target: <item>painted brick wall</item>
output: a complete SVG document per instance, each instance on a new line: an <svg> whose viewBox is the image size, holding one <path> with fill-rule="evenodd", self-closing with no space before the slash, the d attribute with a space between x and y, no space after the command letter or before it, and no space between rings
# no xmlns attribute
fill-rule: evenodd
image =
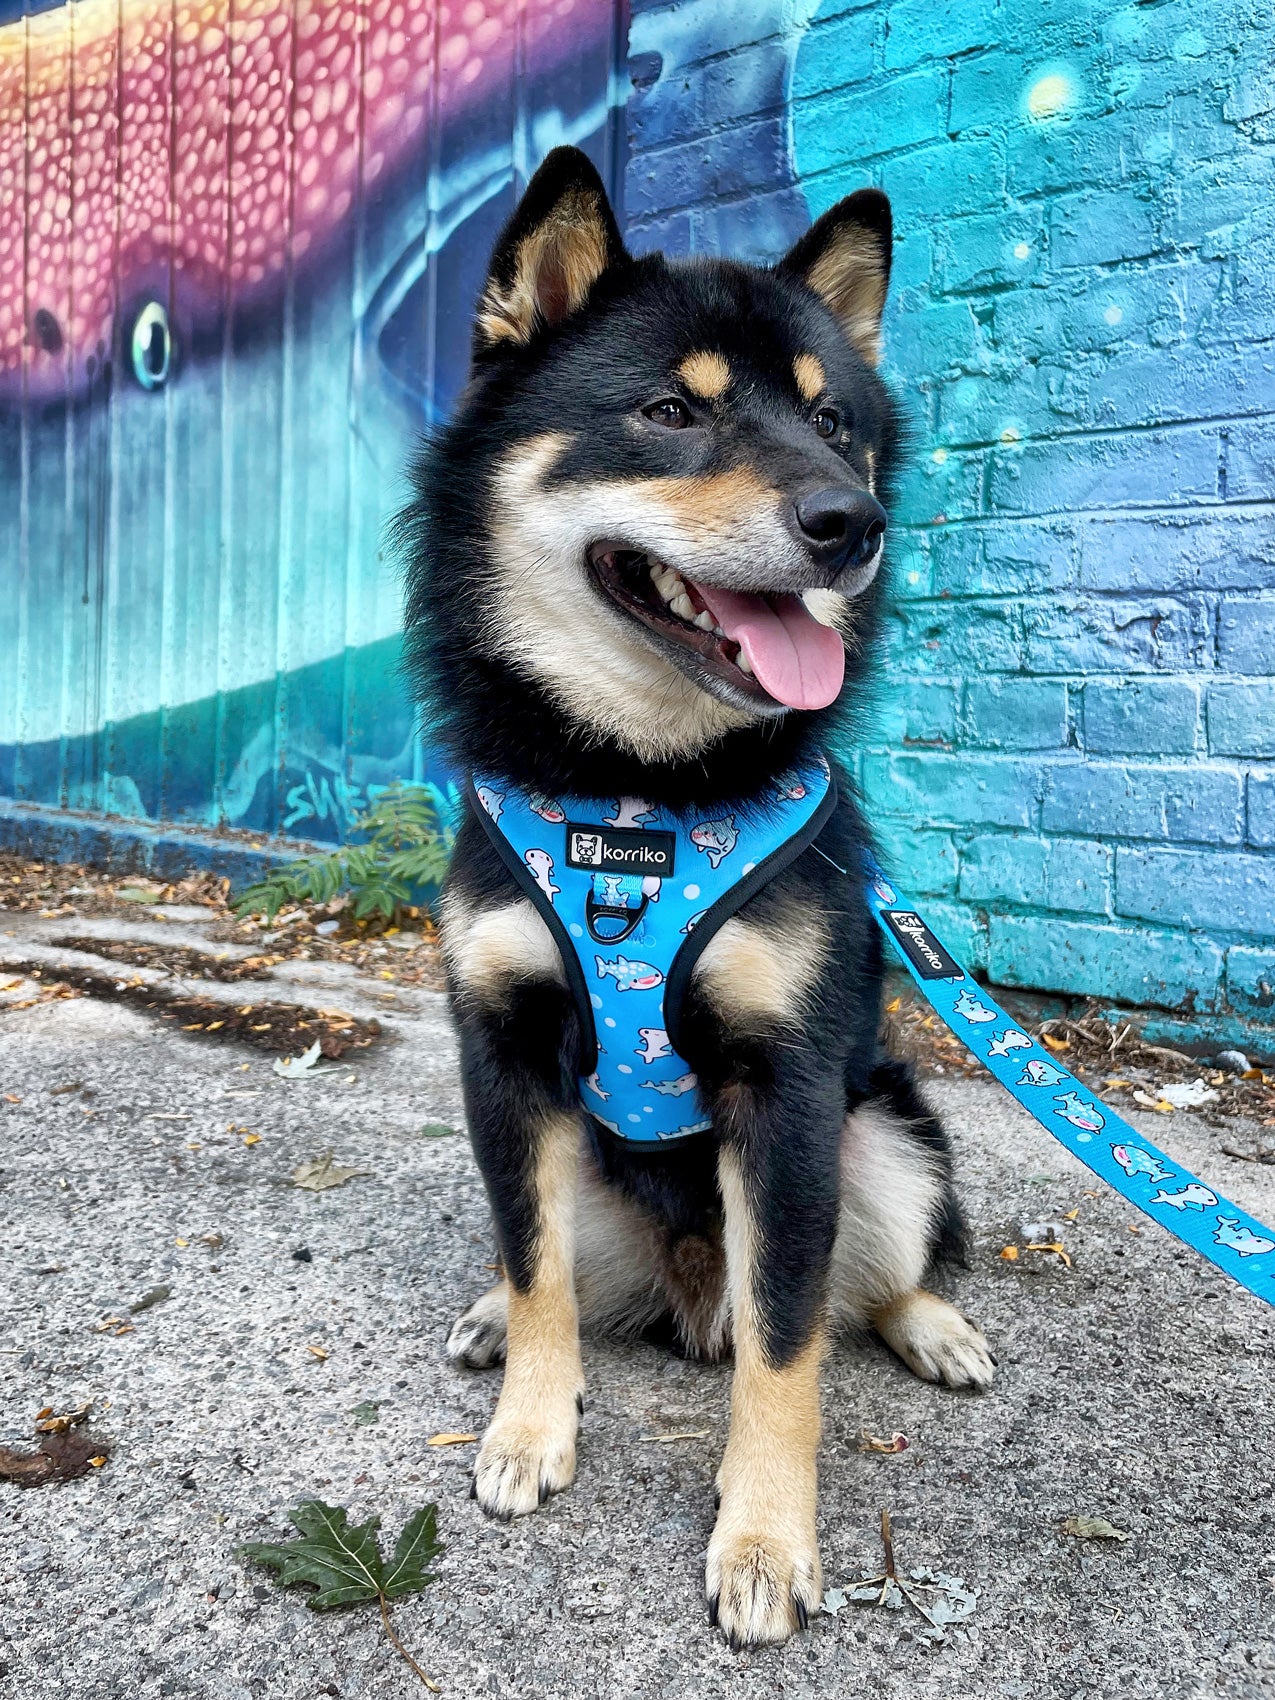
<svg viewBox="0 0 1275 1700"><path fill-rule="evenodd" d="M917 442L893 550L896 601L886 663L891 680L859 772L897 878L928 902L952 943L998 981L1194 1011L1205 1034L1275 1023L1275 78L1269 8L1246 0L1106 6L1090 0L912 0L862 5L826 0L822 6L635 7L627 210L634 245L772 256L837 197L868 181L891 194L899 236L887 331L888 369L909 405Z"/></svg>

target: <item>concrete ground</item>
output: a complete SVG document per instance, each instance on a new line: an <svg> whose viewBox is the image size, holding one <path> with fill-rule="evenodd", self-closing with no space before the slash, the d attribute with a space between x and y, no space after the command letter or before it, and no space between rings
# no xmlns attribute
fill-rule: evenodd
<svg viewBox="0 0 1275 1700"><path fill-rule="evenodd" d="M316 1615L235 1555L241 1541L286 1537L285 1510L308 1496L381 1518L390 1541L416 1506L435 1500L445 1549L435 1586L396 1605L397 1631L446 1696L559 1700L876 1694L894 1700L1111 1695L1240 1700L1275 1696L1275 1517L1271 1496L1275 1315L1107 1192L992 1084L948 1078L929 1085L952 1127L972 1234L971 1267L939 1282L988 1332L1001 1364L993 1393L966 1397L918 1383L875 1342L841 1345L827 1370L820 1531L828 1586L880 1570L879 1510L891 1508L899 1561L960 1574L980 1596L976 1614L941 1647L917 1638L920 1619L849 1605L782 1650L733 1655L705 1622L700 1581L727 1413L729 1370L688 1365L646 1345L587 1344L588 1403L576 1487L515 1526L488 1523L466 1496L473 1444L430 1449L431 1434L483 1430L500 1376L458 1373L441 1355L448 1322L492 1278L493 1246L482 1189L464 1137L422 1130L462 1124L454 1047L437 994L401 991L387 1043L302 1083L282 1080L260 1054L172 1033L147 1016L84 998L0 1014L0 1291L0 1445L27 1442L37 1410L100 1401L93 1427L115 1441L110 1462L84 1479L25 1490L0 1484L0 1694L20 1700L148 1700L158 1696L397 1699L424 1692L385 1643L374 1609ZM1227 1159L1226 1136L1181 1113L1143 1118L1153 1139L1265 1220L1275 1220L1275 1169ZM285 965L270 992L387 1016L371 982L321 963ZM1064 1217L1072 1269L1046 1252L999 1257L1025 1220ZM291 1170L325 1151L368 1174L319 1195L292 1186ZM1124 1544L1071 1539L1064 1518L1098 1514L1129 1534ZM132 1317L130 1333L97 1330L160 1283L172 1296ZM22 920L9 955L57 954L35 921ZM859 1451L863 1430L911 1440L898 1456ZM199 988L241 1001L243 987Z"/></svg>

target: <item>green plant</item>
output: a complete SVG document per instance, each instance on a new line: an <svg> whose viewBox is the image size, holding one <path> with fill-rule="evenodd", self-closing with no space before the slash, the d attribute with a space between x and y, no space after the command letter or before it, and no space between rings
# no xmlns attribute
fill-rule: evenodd
<svg viewBox="0 0 1275 1700"><path fill-rule="evenodd" d="M366 812L352 820L351 831L366 841L345 845L324 856L302 858L276 868L244 891L235 904L237 914L264 913L271 922L285 905L305 901L326 904L343 891L349 891L354 918L363 920L376 912L391 919L399 906L411 902L414 887L437 886L444 878L455 837L455 822L460 806L459 793L453 784L445 792L432 783L397 782L380 794Z"/></svg>

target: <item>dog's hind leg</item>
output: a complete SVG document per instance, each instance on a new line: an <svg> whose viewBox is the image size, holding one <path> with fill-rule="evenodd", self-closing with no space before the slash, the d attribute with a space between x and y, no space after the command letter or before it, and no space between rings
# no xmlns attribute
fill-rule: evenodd
<svg viewBox="0 0 1275 1700"><path fill-rule="evenodd" d="M950 1157L941 1125L919 1094L905 1065L886 1060L873 1069L871 1097L846 1118L841 1146L841 1210L832 1273L832 1303L835 1320L846 1325L870 1323L907 1366L922 1379L981 1390L992 1384L995 1362L981 1331L949 1303L920 1286L936 1254L959 1250L963 1230L952 1189Z"/></svg>

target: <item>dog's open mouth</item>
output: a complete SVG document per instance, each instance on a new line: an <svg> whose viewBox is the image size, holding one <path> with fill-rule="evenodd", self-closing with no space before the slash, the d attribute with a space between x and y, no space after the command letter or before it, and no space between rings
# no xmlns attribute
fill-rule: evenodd
<svg viewBox="0 0 1275 1700"><path fill-rule="evenodd" d="M826 707L836 699L844 679L845 651L840 633L816 620L799 596L789 593L748 594L692 581L649 555L618 544L596 543L588 552L589 565L599 585L610 598L668 642L694 654L701 669L755 700L808 710Z"/></svg>

